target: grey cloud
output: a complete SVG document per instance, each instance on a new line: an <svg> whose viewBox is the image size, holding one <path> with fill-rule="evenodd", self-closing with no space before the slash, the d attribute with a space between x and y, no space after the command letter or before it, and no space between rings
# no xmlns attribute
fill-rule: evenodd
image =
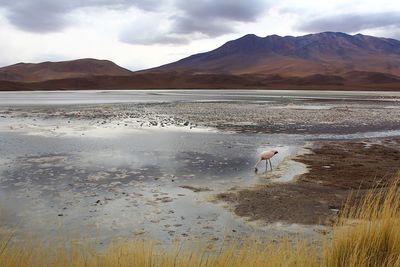
<svg viewBox="0 0 400 267"><path fill-rule="evenodd" d="M233 32L234 28L226 22L218 20L206 20L202 21L187 17L175 17L173 25L171 31L173 33L180 34L184 34L201 33L206 35L210 37L214 37Z"/></svg>
<svg viewBox="0 0 400 267"><path fill-rule="evenodd" d="M205 20L210 18L212 19L221 18L238 21L254 21L257 16L261 14L267 5L267 2L262 0L249 0L245 1L229 0L222 1L208 0L186 1L188 0L177 0L177 6L187 14L185 15L192 17Z"/></svg>
<svg viewBox="0 0 400 267"><path fill-rule="evenodd" d="M45 1L41 0L36 2L22 1L18 3L16 1L12 3L8 6L8 13L7 17L10 22L19 28L26 31L41 32L52 32L64 27L66 24L64 17L59 14L63 12L63 7L56 2L51 0Z"/></svg>
<svg viewBox="0 0 400 267"><path fill-rule="evenodd" d="M25 31L42 33L51 32L55 32L64 28L70 24L66 17L67 14L76 9L88 7L103 7L119 9L123 8L136 7L148 11L155 11L162 3L162 1L152 0L69 0L0 0L0 8L6 9L6 17L11 23L20 29Z"/></svg>
<svg viewBox="0 0 400 267"><path fill-rule="evenodd" d="M180 11L180 15L174 16L172 17L173 23L171 32L181 34L200 33L210 37L213 37L229 33L234 32L234 26L235 22L250 22L255 21L260 14L267 8L268 4L266 0L250 0L244 1L228 0L224 1L204 0L191 1L177 0L176 5Z"/></svg>
<svg viewBox="0 0 400 267"><path fill-rule="evenodd" d="M400 26L400 17L398 13L394 12L384 12L386 13L364 14L347 14L334 16L324 17L317 18L300 24L297 28L298 30L306 32L336 31L352 33L367 29L372 29L381 27L392 26Z"/></svg>

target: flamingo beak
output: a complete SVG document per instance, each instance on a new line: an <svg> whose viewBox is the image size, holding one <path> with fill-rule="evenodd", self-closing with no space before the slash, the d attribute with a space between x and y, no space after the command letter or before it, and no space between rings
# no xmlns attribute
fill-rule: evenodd
<svg viewBox="0 0 400 267"><path fill-rule="evenodd" d="M255 173L259 172L258 171L258 168L256 166L255 168Z"/></svg>

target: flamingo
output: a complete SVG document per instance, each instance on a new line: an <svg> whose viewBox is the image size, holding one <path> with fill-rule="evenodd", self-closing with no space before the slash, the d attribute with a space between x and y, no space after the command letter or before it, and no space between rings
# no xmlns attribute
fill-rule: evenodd
<svg viewBox="0 0 400 267"><path fill-rule="evenodd" d="M268 164L268 160L272 171L272 165L270 160L273 156L277 154L278 152L277 150L271 149L272 150L267 150L263 152L260 154L260 158L256 164L255 167L255 172L259 171L258 170L257 165L263 160L267 161L266 162L266 170L267 172Z"/></svg>

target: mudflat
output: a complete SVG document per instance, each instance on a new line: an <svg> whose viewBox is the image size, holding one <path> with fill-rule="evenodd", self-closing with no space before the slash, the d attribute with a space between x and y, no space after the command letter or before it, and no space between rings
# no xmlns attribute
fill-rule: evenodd
<svg viewBox="0 0 400 267"><path fill-rule="evenodd" d="M293 160L306 164L308 169L306 173L299 175L293 183L259 185L255 187L219 194L217 198L231 203L231 207L237 215L247 217L251 220L259 220L269 223L279 221L289 223L312 224L330 224L334 222L335 216L351 193L355 196L354 200L361 196L365 190L385 185L399 170L400 162L400 139L396 138L384 139L349 141L320 141L313 143L309 153L302 154Z"/></svg>
<svg viewBox="0 0 400 267"><path fill-rule="evenodd" d="M298 179L299 182L306 182L317 183L326 186L345 189L366 189L376 187L383 185L399 171L400 163L400 139L396 138L389 138L391 139L374 140L331 142L333 141L315 142L311 150L312 153L302 155L295 160L301 162L308 166L309 170L306 174L301 175Z"/></svg>

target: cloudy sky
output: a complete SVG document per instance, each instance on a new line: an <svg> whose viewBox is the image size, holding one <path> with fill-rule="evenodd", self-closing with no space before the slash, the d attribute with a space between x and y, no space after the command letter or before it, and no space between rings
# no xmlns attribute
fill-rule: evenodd
<svg viewBox="0 0 400 267"><path fill-rule="evenodd" d="M0 66L23 62L57 61L88 57L111 60L122 66L134 70L157 66L174 61L192 54L214 49L229 40L238 38L251 32L263 37L271 34L286 35L300 35L324 31L340 31L352 34L359 33L400 39L400 0L338 0L332 1L310 0L282 0L278 1L266 0L107 0L0 0Z"/></svg>

